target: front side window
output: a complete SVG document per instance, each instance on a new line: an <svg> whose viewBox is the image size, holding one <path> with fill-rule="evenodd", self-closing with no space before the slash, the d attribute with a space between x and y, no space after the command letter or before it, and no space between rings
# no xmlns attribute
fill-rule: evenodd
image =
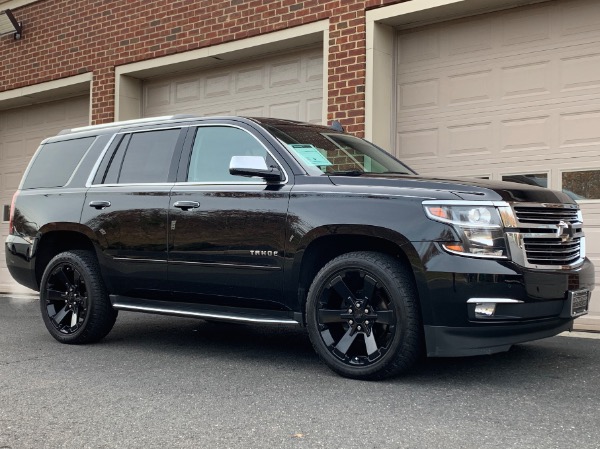
<svg viewBox="0 0 600 449"><path fill-rule="evenodd" d="M267 165L272 165L274 162L262 144L249 133L239 128L223 126L211 126L209 127L198 127L194 141L187 178L187 182L199 182L220 183L231 182L240 183L253 182L260 183L264 181L260 178L250 178L229 174L229 168L232 156L259 156L265 158Z"/></svg>

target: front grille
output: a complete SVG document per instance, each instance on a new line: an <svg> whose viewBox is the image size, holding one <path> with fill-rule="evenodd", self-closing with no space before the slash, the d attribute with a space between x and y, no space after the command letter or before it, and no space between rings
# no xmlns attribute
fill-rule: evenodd
<svg viewBox="0 0 600 449"><path fill-rule="evenodd" d="M576 223L580 221L578 209L562 208L529 207L517 206L513 208L520 223L541 224L551 224L558 225L561 221L569 223Z"/></svg>
<svg viewBox="0 0 600 449"><path fill-rule="evenodd" d="M564 241L560 238L526 238L523 239L527 260L530 264L541 265L570 265L579 261L581 253L581 238L575 238L569 241Z"/></svg>

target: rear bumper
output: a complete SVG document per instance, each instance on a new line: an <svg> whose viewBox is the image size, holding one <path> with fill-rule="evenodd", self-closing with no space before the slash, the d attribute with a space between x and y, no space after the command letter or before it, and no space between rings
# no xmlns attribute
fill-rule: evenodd
<svg viewBox="0 0 600 449"><path fill-rule="evenodd" d="M33 290L38 290L39 288L36 281L34 257L35 253L35 244L32 243L19 236L9 235L6 240L5 245L6 264L11 276L19 283Z"/></svg>

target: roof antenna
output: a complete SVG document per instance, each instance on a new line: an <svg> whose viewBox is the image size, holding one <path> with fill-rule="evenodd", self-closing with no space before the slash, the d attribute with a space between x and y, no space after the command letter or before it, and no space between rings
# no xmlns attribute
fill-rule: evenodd
<svg viewBox="0 0 600 449"><path fill-rule="evenodd" d="M339 121L335 120L333 122L332 120L331 126L330 126L333 130L341 132L344 132L344 129L342 125Z"/></svg>

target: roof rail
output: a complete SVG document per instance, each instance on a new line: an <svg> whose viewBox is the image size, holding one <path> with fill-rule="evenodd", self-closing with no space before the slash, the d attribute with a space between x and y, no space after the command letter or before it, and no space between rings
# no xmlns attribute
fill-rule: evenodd
<svg viewBox="0 0 600 449"><path fill-rule="evenodd" d="M64 129L59 132L58 135L71 134L69 133L88 131L116 127L148 123L158 121L182 119L193 118L197 118L200 116L188 114L175 114L177 115L144 118L100 124L96 125L91 125L69 129Z"/></svg>

